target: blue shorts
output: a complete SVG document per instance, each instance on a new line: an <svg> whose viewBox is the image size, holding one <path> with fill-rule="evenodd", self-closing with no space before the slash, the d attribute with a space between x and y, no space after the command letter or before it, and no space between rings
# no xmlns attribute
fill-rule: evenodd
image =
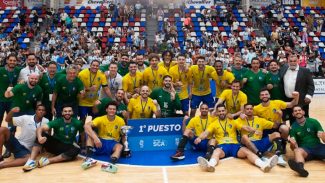
<svg viewBox="0 0 325 183"><path fill-rule="evenodd" d="M97 155L111 155L113 151L115 145L119 143L114 140L110 140L102 139L100 137L101 144L102 142L102 147L100 148L95 148L95 150L96 150L94 154Z"/></svg>
<svg viewBox="0 0 325 183"><path fill-rule="evenodd" d="M306 161L313 160L321 160L325 159L325 144L318 144L318 145L312 148L302 147L308 154L307 159L306 157Z"/></svg>
<svg viewBox="0 0 325 183"><path fill-rule="evenodd" d="M209 108L213 108L214 106L214 99L211 93L210 94L202 96L192 95L191 105L191 109L197 109L199 106L201 102L205 103L207 104Z"/></svg>
<svg viewBox="0 0 325 183"><path fill-rule="evenodd" d="M194 144L194 142L197 137L195 137L189 140L189 141L193 149L198 151L202 151L206 152L207 150L208 143L209 139L202 140L199 144L195 145L197 144Z"/></svg>
<svg viewBox="0 0 325 183"><path fill-rule="evenodd" d="M181 104L181 110L184 112L182 113L188 112L189 108L189 100L187 97L186 99L180 100Z"/></svg>
<svg viewBox="0 0 325 183"><path fill-rule="evenodd" d="M217 148L219 148L223 150L225 154L225 157L223 158L232 157L237 157L237 154L239 150L242 146L239 144L220 144L222 145L218 145Z"/></svg>
<svg viewBox="0 0 325 183"><path fill-rule="evenodd" d="M266 152L272 145L272 144L269 139L269 137L265 137L260 140L252 141L258 150L262 153Z"/></svg>
<svg viewBox="0 0 325 183"><path fill-rule="evenodd" d="M8 141L6 142L5 142L4 146L12 153L13 153L15 158L23 158L27 155L31 153L25 146L21 145L19 141L14 137L15 136L11 134Z"/></svg>
<svg viewBox="0 0 325 183"><path fill-rule="evenodd" d="M78 109L80 119L82 119L86 118L87 115L93 116L92 109L92 107L83 106L79 106Z"/></svg>

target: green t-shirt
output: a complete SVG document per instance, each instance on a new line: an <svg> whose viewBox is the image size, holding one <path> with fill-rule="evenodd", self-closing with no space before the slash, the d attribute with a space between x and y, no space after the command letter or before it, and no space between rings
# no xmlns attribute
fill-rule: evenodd
<svg viewBox="0 0 325 183"><path fill-rule="evenodd" d="M16 66L12 72L7 71L5 67L1 67L0 70L0 102L8 102L12 101L12 98L6 98L4 95L5 92L10 85L13 86L14 86L18 83L17 82L21 68Z"/></svg>
<svg viewBox="0 0 325 183"><path fill-rule="evenodd" d="M63 78L59 78L55 85L54 92L58 94L56 103L61 104L65 103L76 104L78 103L78 99L77 97L78 95L84 88L82 81L78 78L75 79L71 82L68 81L66 77L61 77Z"/></svg>
<svg viewBox="0 0 325 183"><path fill-rule="evenodd" d="M37 85L33 88L29 88L27 83L23 84L17 84L12 90L13 94L14 94L13 98L13 102L11 107L18 107L20 108L20 112L24 113L27 112L34 112L35 110L36 105L38 101L42 101L42 96L43 98L41 86Z"/></svg>
<svg viewBox="0 0 325 183"><path fill-rule="evenodd" d="M283 100L284 98L284 94L283 90L281 86L281 79L279 73L275 74L274 74L270 72L266 74L266 84L272 84L273 86L273 87L270 91L271 96L271 100Z"/></svg>
<svg viewBox="0 0 325 183"><path fill-rule="evenodd" d="M299 125L296 121L291 127L290 132L290 136L294 138L298 144L299 147L304 147L311 148L321 143L319 138L317 137L317 133L320 131L324 132L323 131L323 129L320 124L316 119L310 118L306 118L306 121L304 125L303 126Z"/></svg>
<svg viewBox="0 0 325 183"><path fill-rule="evenodd" d="M65 123L63 118L59 118L52 121L51 121L47 124L49 128L53 128L54 129L54 133L53 137L62 142L66 144L73 144L74 141L75 143L77 132L82 133L84 130L82 122L76 119L77 118L72 118L71 122L69 123Z"/></svg>
<svg viewBox="0 0 325 183"><path fill-rule="evenodd" d="M56 77L59 79L63 77L66 77L67 72L66 74L66 69L62 69L64 70L60 70L60 71L56 73Z"/></svg>
<svg viewBox="0 0 325 183"><path fill-rule="evenodd" d="M244 75L249 69L248 69L244 67L243 67L240 69L239 70L233 67L232 68L232 72L234 75L236 80L241 81L242 80Z"/></svg>
<svg viewBox="0 0 325 183"><path fill-rule="evenodd" d="M126 75L128 73L129 73L128 65L129 65L128 63L125 67L121 66L123 65L119 63L118 66L118 71L117 71L122 77Z"/></svg>
<svg viewBox="0 0 325 183"><path fill-rule="evenodd" d="M109 64L105 65L103 65L98 68L103 72L105 72L109 70Z"/></svg>
<svg viewBox="0 0 325 183"><path fill-rule="evenodd" d="M107 114L105 106L110 102L113 101L112 99L107 97L108 98L104 98L99 101L102 103L97 106L98 112L97 116L102 116ZM116 115L117 115L122 118L124 118L124 116L122 114L123 111L127 111L127 106L123 103L122 102L117 106L117 110Z"/></svg>
<svg viewBox="0 0 325 183"><path fill-rule="evenodd" d="M43 94L43 98L42 103L46 105L49 105L51 102L49 96L50 98L50 94L53 94L56 83L56 82L58 79L58 75L55 75L54 78L51 79L47 74L44 74L40 80L39 82L39 86L42 88Z"/></svg>
<svg viewBox="0 0 325 183"><path fill-rule="evenodd" d="M155 88L150 95L150 98L157 100L158 104L160 105L161 111L161 115L163 118L170 117L175 117L176 113L176 110L181 110L181 103L178 94L176 94L175 98L172 102L170 93L164 90L162 89L164 88Z"/></svg>
<svg viewBox="0 0 325 183"><path fill-rule="evenodd" d="M265 76L267 75L260 70L258 73L254 73L253 71L249 70L244 74L243 78L247 78L247 82L245 84L243 88L243 92L247 95L248 101L248 103L255 105L258 105L260 102L259 94L261 89L266 86Z"/></svg>

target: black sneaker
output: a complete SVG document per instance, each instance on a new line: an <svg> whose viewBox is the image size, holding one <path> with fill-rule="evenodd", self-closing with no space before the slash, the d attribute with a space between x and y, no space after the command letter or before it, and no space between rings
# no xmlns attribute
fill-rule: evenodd
<svg viewBox="0 0 325 183"><path fill-rule="evenodd" d="M177 150L176 154L170 157L172 160L176 161L185 159L185 157L184 152L178 151Z"/></svg>
<svg viewBox="0 0 325 183"><path fill-rule="evenodd" d="M296 162L297 161L295 161L291 159L288 161L288 163L290 168L295 171L302 177L307 177L309 175L308 171L306 171L302 166L302 162L301 164Z"/></svg>

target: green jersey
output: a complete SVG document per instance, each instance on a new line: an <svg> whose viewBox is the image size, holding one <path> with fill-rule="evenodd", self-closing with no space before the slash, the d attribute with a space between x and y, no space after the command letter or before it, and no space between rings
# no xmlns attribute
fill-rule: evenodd
<svg viewBox="0 0 325 183"><path fill-rule="evenodd" d="M5 68L7 67L1 67L0 70L0 102L8 102L12 101L12 98L6 98L4 95L5 92L9 86L13 87L14 86L18 83L17 82L21 68L17 67L14 68L12 72L10 72Z"/></svg>
<svg viewBox="0 0 325 183"><path fill-rule="evenodd" d="M249 70L244 74L243 78L247 78L247 82L245 84L243 88L244 93L246 94L248 99L248 103L255 105L258 105L260 102L259 94L261 89L266 86L265 83L266 85L265 76L267 75L260 70L256 73L250 70Z"/></svg>
<svg viewBox="0 0 325 183"><path fill-rule="evenodd" d="M321 143L319 138L318 138L317 134L319 131L323 132L323 130L320 124L316 119L310 118L306 118L305 124L303 126L299 125L296 121L291 127L290 132L290 136L294 138L296 141L299 147L303 147L312 148Z"/></svg>
<svg viewBox="0 0 325 183"><path fill-rule="evenodd" d="M59 78L55 85L54 92L57 93L57 100L56 102L60 104L67 103L74 104L78 104L78 98L77 100L78 95L84 88L84 87L81 80L78 78L75 79L71 82L68 81L66 77L61 77L63 78Z"/></svg>
<svg viewBox="0 0 325 183"><path fill-rule="evenodd" d="M102 103L97 106L98 112L97 116L102 116L107 114L105 106L110 102L113 101L112 99L107 97L108 98L104 98L99 101ZM127 106L123 103L122 102L117 106L117 110L116 115L117 115L122 118L124 118L123 114L122 113L123 111L127 111Z"/></svg>
<svg viewBox="0 0 325 183"><path fill-rule="evenodd" d="M59 118L52 121L51 121L47 124L49 128L53 128L54 129L54 133L53 137L60 141L61 142L67 144L73 144L74 141L75 143L77 131L78 132L81 133L84 131L82 122L76 119L77 118L72 118L70 123L65 123L63 118Z"/></svg>
<svg viewBox="0 0 325 183"><path fill-rule="evenodd" d="M232 68L232 72L234 75L236 80L240 81L242 80L244 75L249 69L244 67L241 67L241 69L237 69L233 67Z"/></svg>
<svg viewBox="0 0 325 183"><path fill-rule="evenodd" d="M44 74L40 80L39 82L39 86L42 88L43 94L43 98L42 103L47 106L49 106L52 100L52 94L53 94L56 83L56 82L58 79L58 75L56 75L52 78L50 78L48 74Z"/></svg>
<svg viewBox="0 0 325 183"><path fill-rule="evenodd" d="M119 63L118 66L118 71L117 71L122 77L126 75L128 72L129 74L128 64L124 67L125 66L121 66L123 65Z"/></svg>
<svg viewBox="0 0 325 183"><path fill-rule="evenodd" d="M27 83L23 84L18 84L12 89L13 95L14 93L12 107L18 107L20 108L20 112L25 113L33 113L35 110L36 105L38 101L42 101L42 96L43 98L41 86L37 85L31 89L32 88L29 88Z"/></svg>
<svg viewBox="0 0 325 183"><path fill-rule="evenodd" d="M176 113L176 110L181 110L181 103L178 94L175 95L175 99L173 100L171 100L171 96L169 92L166 91L162 88L155 88L150 95L150 98L157 100L158 104L160 105L161 111L161 116L165 118L168 117L175 117Z"/></svg>
<svg viewBox="0 0 325 183"><path fill-rule="evenodd" d="M105 65L103 65L98 68L103 72L105 72L109 70L109 64Z"/></svg>
<svg viewBox="0 0 325 183"><path fill-rule="evenodd" d="M266 84L272 84L273 86L273 87L270 91L271 96L271 100L283 100L284 98L284 94L281 83L281 79L279 73L277 73L275 74L270 72L266 74Z"/></svg>

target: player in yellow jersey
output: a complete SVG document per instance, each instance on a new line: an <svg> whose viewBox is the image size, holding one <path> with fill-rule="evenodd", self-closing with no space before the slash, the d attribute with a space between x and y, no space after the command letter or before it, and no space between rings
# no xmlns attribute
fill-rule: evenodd
<svg viewBox="0 0 325 183"><path fill-rule="evenodd" d="M162 60L164 60L157 65L160 67L164 67L169 73L170 68L178 64L177 63L177 62L172 60L174 56L172 52L168 50L167 50L163 52L162 55Z"/></svg>
<svg viewBox="0 0 325 183"><path fill-rule="evenodd" d="M240 90L240 81L236 80L234 80L231 85L231 89L227 89L222 92L216 104L216 106L225 102L226 107L228 112L228 118L235 119L243 112L244 106L247 102L247 97L245 93L241 91Z"/></svg>
<svg viewBox="0 0 325 183"><path fill-rule="evenodd" d="M129 65L129 73L124 76L122 80L122 87L125 92L126 96L126 99L130 99L132 96L136 97L135 94L138 95L141 87L143 83L143 75L141 72L137 71L137 64L134 62L130 62Z"/></svg>
<svg viewBox="0 0 325 183"><path fill-rule="evenodd" d="M163 67L159 67L158 64L160 59L158 55L156 54L150 54L149 57L150 66L148 68L147 67L143 73L144 84L147 85L152 90L156 87L162 87L162 78L166 75L168 75L168 71Z"/></svg>
<svg viewBox="0 0 325 183"><path fill-rule="evenodd" d="M283 153L282 139L279 132L274 132L268 136L264 137L263 136L263 130L268 129L277 128L277 127L280 123L279 121L274 123L263 118L258 117L253 115L253 105L251 104L245 104L244 108L244 112L247 118L243 119L239 118L236 121L236 122L243 125L248 125L254 129L255 130L253 133L249 133L245 131L241 130L241 143L243 144L256 154L257 154L261 159L263 155L273 144L274 142L276 148L275 153L279 158L278 163L278 165L285 167L287 163L283 160L283 157L281 157Z"/></svg>
<svg viewBox="0 0 325 183"><path fill-rule="evenodd" d="M208 135L213 135L218 143L218 147L214 150L210 160L208 160L202 157L198 157L198 162L201 167L206 171L213 172L215 171L215 167L218 163L220 158L233 157L242 158L246 158L252 163L261 168L262 171L267 172L274 166L277 162L278 157L275 155L266 161L262 161L259 157L247 148L240 145L237 140L237 130L244 130L249 132L253 132L255 130L249 126L244 126L235 122L234 120L227 118L227 112L226 108L222 103L216 107L218 117L216 121L209 125L206 131L199 136L194 142L196 144L200 143L200 142L208 137Z"/></svg>
<svg viewBox="0 0 325 183"><path fill-rule="evenodd" d="M149 97L149 87L145 85L141 87L140 94L141 95L136 98L131 98L129 103L128 106L128 110L130 117L130 119L151 118L153 117L153 115L154 113L156 117L160 117L160 108L158 103L150 98Z"/></svg>
<svg viewBox="0 0 325 183"><path fill-rule="evenodd" d="M85 69L80 72L78 76L79 78L82 82L85 88L85 97L81 98L79 98L79 112L80 120L84 122L85 119L87 115L92 115L92 107L97 99L98 99L98 92L102 86L105 93L108 97L112 97L111 94L110 89L108 86L107 79L104 73L99 70L99 68L100 62L97 60L93 60L90 65L90 68Z"/></svg>
<svg viewBox="0 0 325 183"><path fill-rule="evenodd" d="M233 74L233 73L230 72L226 70L223 70L223 65L222 61L218 60L214 62L214 67L217 73L217 80L215 80L216 88L216 102L217 100L221 94L225 89L229 89L232 82L235 78Z"/></svg>
<svg viewBox="0 0 325 183"><path fill-rule="evenodd" d="M212 135L210 135L204 140L197 144L194 144L195 139L202 133L206 130L209 125L215 120L215 117L209 115L209 109L207 104L204 103L200 105L200 115L195 117L191 119L187 125L185 131L184 129L183 135L178 145L178 147L176 152L177 153L172 156L171 155L171 159L176 161L179 160L183 160L185 157L184 150L187 143L189 141L193 148L193 149L202 151L206 152L207 151L213 151L215 146L216 145ZM188 117L183 118L186 120Z"/></svg>
<svg viewBox="0 0 325 183"><path fill-rule="evenodd" d="M190 89L190 93L192 93L191 100L191 117L195 116L196 110L199 106L201 102L206 103L207 103L210 109L213 109L214 105L214 100L211 91L210 83L210 79L216 80L217 79L217 75L215 69L211 66L205 64L205 58L204 56L201 56L197 57L197 65L194 65L190 67L192 80L192 84Z"/></svg>
<svg viewBox="0 0 325 183"><path fill-rule="evenodd" d="M125 124L124 120L116 115L117 108L117 104L113 101L107 104L106 109L107 115L102 116L96 118L90 122L88 122L84 125L85 131L88 135L87 144L87 157L90 157L93 151L97 155L110 155L110 162L114 164L117 163L123 149L123 145L119 143L120 140L125 141L124 136L121 136L121 127L126 125ZM98 134L91 128L96 127L98 130ZM92 160L90 159L86 159L85 162ZM93 147L95 146L95 152Z"/></svg>
<svg viewBox="0 0 325 183"><path fill-rule="evenodd" d="M177 60L178 64L172 67L169 71L170 76L172 76L172 80L174 84L174 87L179 96L181 101L182 109L184 115L188 115L189 105L189 95L191 95L192 94L188 92L188 88L190 87L191 83L191 79L192 79L190 70L186 65L186 59L185 55L181 54L180 53L177 57Z"/></svg>

